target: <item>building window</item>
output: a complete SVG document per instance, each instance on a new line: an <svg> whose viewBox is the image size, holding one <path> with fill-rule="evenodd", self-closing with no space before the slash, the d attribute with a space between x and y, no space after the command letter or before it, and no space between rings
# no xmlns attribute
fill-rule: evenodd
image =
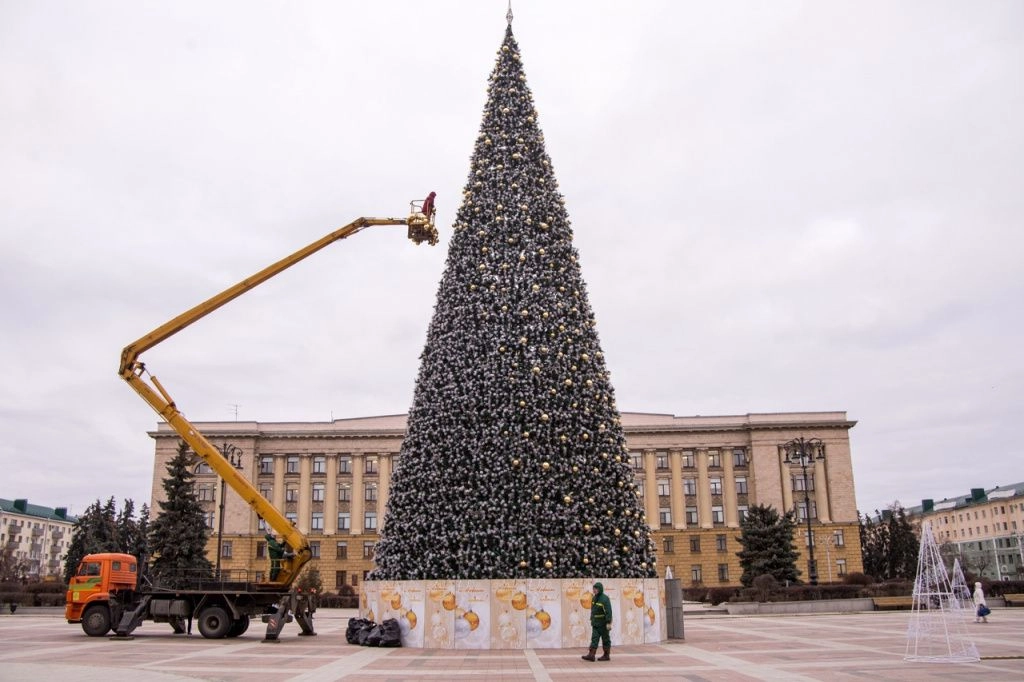
<svg viewBox="0 0 1024 682"><path fill-rule="evenodd" d="M836 547L841 547L845 545L844 533L844 529L837 529L833 531L834 543Z"/></svg>
<svg viewBox="0 0 1024 682"><path fill-rule="evenodd" d="M288 521L293 525L297 524L297 512L286 512L285 516Z"/></svg>
<svg viewBox="0 0 1024 682"><path fill-rule="evenodd" d="M798 518L801 520L806 521L808 517L808 504L806 500L801 500L796 503L796 507L798 514ZM810 518L814 519L817 518L816 509L816 503L814 500L810 500Z"/></svg>
<svg viewBox="0 0 1024 682"><path fill-rule="evenodd" d="M202 484L198 486L197 492L198 500L201 502L214 500L214 484Z"/></svg>
<svg viewBox="0 0 1024 682"><path fill-rule="evenodd" d="M288 455L286 463L286 473L291 474L295 474L299 473L300 469L299 461L299 457L295 455Z"/></svg>
<svg viewBox="0 0 1024 682"><path fill-rule="evenodd" d="M712 506L712 522L715 524L720 524L724 523L724 512L722 506Z"/></svg>
<svg viewBox="0 0 1024 682"><path fill-rule="evenodd" d="M682 453L681 458L682 468L695 468L695 458L694 451L690 450L684 450Z"/></svg>
<svg viewBox="0 0 1024 682"><path fill-rule="evenodd" d="M347 575L347 571L341 570L336 570L335 588L339 590L346 585Z"/></svg>
<svg viewBox="0 0 1024 682"><path fill-rule="evenodd" d="M710 478L709 480L710 490L711 495L722 495L722 478Z"/></svg>
<svg viewBox="0 0 1024 682"><path fill-rule="evenodd" d="M271 500L273 492L273 487L269 484L264 483L260 484L259 491L261 495L267 500Z"/></svg>
<svg viewBox="0 0 1024 682"><path fill-rule="evenodd" d="M645 495L645 482L643 477L638 477L640 478L635 479L634 486L638 498L643 499Z"/></svg>
<svg viewBox="0 0 1024 682"><path fill-rule="evenodd" d="M748 494L747 478L745 477L735 477L735 485L737 494Z"/></svg>
<svg viewBox="0 0 1024 682"><path fill-rule="evenodd" d="M232 541L228 540L223 540L221 546L221 558L231 558L233 551L233 545Z"/></svg>
<svg viewBox="0 0 1024 682"><path fill-rule="evenodd" d="M698 512L696 507L686 507L686 520L687 524L695 525L698 524Z"/></svg>
<svg viewBox="0 0 1024 682"><path fill-rule="evenodd" d="M792 490L801 492L805 490L805 480L803 474L801 474L792 476ZM813 474L808 474L806 480L806 490L810 492L815 490L814 479Z"/></svg>
<svg viewBox="0 0 1024 682"><path fill-rule="evenodd" d="M720 534L716 536L716 550L719 552L723 552L727 551L727 536Z"/></svg>
<svg viewBox="0 0 1024 682"><path fill-rule="evenodd" d="M310 547L311 557L318 560L321 556L321 546L319 541L310 541Z"/></svg>
<svg viewBox="0 0 1024 682"><path fill-rule="evenodd" d="M847 561L844 559L837 559L836 562L837 568L837 572L839 576L847 575Z"/></svg>
<svg viewBox="0 0 1024 682"><path fill-rule="evenodd" d="M366 512L364 515L364 530L371 531L377 528L377 512Z"/></svg>
<svg viewBox="0 0 1024 682"><path fill-rule="evenodd" d="M364 485L365 494L364 497L365 501L377 501L377 483L368 483Z"/></svg>
<svg viewBox="0 0 1024 682"><path fill-rule="evenodd" d="M721 453L717 450L713 450L708 452L708 466L712 468L721 468Z"/></svg>
<svg viewBox="0 0 1024 682"><path fill-rule="evenodd" d="M317 483L312 485L312 500L315 502L320 502L324 501L325 497L325 483Z"/></svg>
<svg viewBox="0 0 1024 682"><path fill-rule="evenodd" d="M258 520L257 526L259 531L264 531L268 530L268 526L266 520L261 517Z"/></svg>
<svg viewBox="0 0 1024 682"><path fill-rule="evenodd" d="M338 492L338 500L341 502L351 502L351 485L347 484L343 484L339 485Z"/></svg>
<svg viewBox="0 0 1024 682"><path fill-rule="evenodd" d="M197 474L212 474L213 471L209 464L205 462L200 462L195 466L194 473Z"/></svg>
<svg viewBox="0 0 1024 682"><path fill-rule="evenodd" d="M692 478L683 478L683 490L685 495L690 496L696 496L696 479Z"/></svg>
<svg viewBox="0 0 1024 682"><path fill-rule="evenodd" d="M743 505L738 507L738 519L741 524L747 519L748 511L748 506Z"/></svg>
<svg viewBox="0 0 1024 682"><path fill-rule="evenodd" d="M318 530L322 531L324 526L324 517L322 512L313 512L311 519L311 530Z"/></svg>
<svg viewBox="0 0 1024 682"><path fill-rule="evenodd" d="M661 524L668 525L672 523L671 512L670 508L663 507L659 509L659 521Z"/></svg>
<svg viewBox="0 0 1024 682"><path fill-rule="evenodd" d="M265 456L261 457L260 464L260 474L274 474L274 458L271 456Z"/></svg>
<svg viewBox="0 0 1024 682"><path fill-rule="evenodd" d="M363 559L372 559L374 555L374 549L375 543L371 541L363 541Z"/></svg>
<svg viewBox="0 0 1024 682"><path fill-rule="evenodd" d="M267 547L266 542L262 541L257 541L256 546L256 559L263 559L267 558L266 547Z"/></svg>
<svg viewBox="0 0 1024 682"><path fill-rule="evenodd" d="M286 487L286 502L297 502L299 499L299 491L297 487Z"/></svg>
<svg viewBox="0 0 1024 682"><path fill-rule="evenodd" d="M319 456L314 456L312 466L312 473L317 474L326 474L326 457L321 455L317 455Z"/></svg>
<svg viewBox="0 0 1024 682"><path fill-rule="evenodd" d="M665 479L658 479L657 484L657 489L659 497L668 497L670 494L670 484L669 480Z"/></svg>
<svg viewBox="0 0 1024 682"><path fill-rule="evenodd" d="M690 536L689 539L690 553L700 553L701 550L700 545L700 536Z"/></svg>
<svg viewBox="0 0 1024 682"><path fill-rule="evenodd" d="M346 512L342 512L338 514L338 518L337 527L339 531L345 530L346 531L351 529L350 513Z"/></svg>
<svg viewBox="0 0 1024 682"><path fill-rule="evenodd" d="M693 565L691 568L691 580L693 584L698 584L702 583L702 569L701 565Z"/></svg>
<svg viewBox="0 0 1024 682"><path fill-rule="evenodd" d="M338 462L338 472L341 474L350 474L352 471L352 457L348 455L339 457Z"/></svg>
<svg viewBox="0 0 1024 682"><path fill-rule="evenodd" d="M656 468L662 470L669 468L669 458L667 453L663 452L657 452L655 457L656 461Z"/></svg>
<svg viewBox="0 0 1024 682"><path fill-rule="evenodd" d="M208 529L212 529L214 521L214 511L203 512L204 523Z"/></svg>
<svg viewBox="0 0 1024 682"><path fill-rule="evenodd" d="M718 581L724 583L729 581L729 568L728 564L718 564Z"/></svg>
<svg viewBox="0 0 1024 682"><path fill-rule="evenodd" d="M347 559L347 542L336 542L336 559Z"/></svg>
<svg viewBox="0 0 1024 682"><path fill-rule="evenodd" d="M373 474L378 473L378 458L375 456L367 456L364 461L364 473L369 474Z"/></svg>
<svg viewBox="0 0 1024 682"><path fill-rule="evenodd" d="M747 461L746 452L744 448L734 448L732 452L733 462L734 467L744 467L747 465Z"/></svg>
<svg viewBox="0 0 1024 682"><path fill-rule="evenodd" d="M674 539L671 537L663 537L663 553L674 553Z"/></svg>

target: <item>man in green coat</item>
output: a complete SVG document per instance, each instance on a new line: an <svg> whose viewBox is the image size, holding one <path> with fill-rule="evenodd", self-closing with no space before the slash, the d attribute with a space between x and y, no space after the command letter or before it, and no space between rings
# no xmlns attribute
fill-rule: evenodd
<svg viewBox="0 0 1024 682"><path fill-rule="evenodd" d="M285 549L282 543L279 543L272 534L268 533L265 536L267 543L268 552L270 560L270 567L269 580L272 582L276 580L281 569L281 560L285 554Z"/></svg>
<svg viewBox="0 0 1024 682"><path fill-rule="evenodd" d="M592 589L593 593L590 618L592 629L592 637L588 654L583 656L583 660L592 661L610 661L610 651L611 647L610 632L612 621L612 609L610 600L604 592L602 583L596 582ZM599 639L603 647L603 656L595 659Z"/></svg>

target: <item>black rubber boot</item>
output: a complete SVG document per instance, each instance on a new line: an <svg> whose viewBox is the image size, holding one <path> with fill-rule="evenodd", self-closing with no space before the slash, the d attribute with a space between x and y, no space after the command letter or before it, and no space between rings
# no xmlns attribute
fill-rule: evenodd
<svg viewBox="0 0 1024 682"><path fill-rule="evenodd" d="M603 646L603 655L595 660L602 661L610 661L610 646Z"/></svg>
<svg viewBox="0 0 1024 682"><path fill-rule="evenodd" d="M584 660L593 662L595 660L596 648L590 648L588 654L581 657Z"/></svg>

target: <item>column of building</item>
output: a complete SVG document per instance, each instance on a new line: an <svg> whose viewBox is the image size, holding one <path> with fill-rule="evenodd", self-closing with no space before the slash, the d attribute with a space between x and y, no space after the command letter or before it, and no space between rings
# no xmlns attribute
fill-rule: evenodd
<svg viewBox="0 0 1024 682"><path fill-rule="evenodd" d="M324 512L324 535L334 535L337 531L338 501L338 454L326 456L326 470Z"/></svg>
<svg viewBox="0 0 1024 682"><path fill-rule="evenodd" d="M685 501L682 483L681 460L681 453L679 449L673 449L669 451L670 456L671 478L671 511L673 524L673 528L679 530L686 530L685 507Z"/></svg>
<svg viewBox="0 0 1024 682"><path fill-rule="evenodd" d="M299 457L299 498L297 508L297 526L300 532L307 534L311 531L311 501L312 497L311 478L311 471L312 455L306 454Z"/></svg>
<svg viewBox="0 0 1024 682"><path fill-rule="evenodd" d="M365 494L363 483L363 477L365 462L365 453L352 453L352 491L350 507L351 511L351 535L360 535L363 531L363 514Z"/></svg>
<svg viewBox="0 0 1024 682"><path fill-rule="evenodd" d="M720 455L722 459L723 473L723 502L725 523L727 527L734 528L739 528L739 522L738 505L735 480L735 471L731 448L723 448Z"/></svg>
<svg viewBox="0 0 1024 682"><path fill-rule="evenodd" d="M826 459L816 459L814 465L815 495L814 494L817 511L817 517L820 523L831 523L829 507L828 480L826 469Z"/></svg>
<svg viewBox="0 0 1024 682"><path fill-rule="evenodd" d="M792 478L792 473L789 465L785 463L785 454L782 447L779 445L777 455L782 487L783 505L782 514L794 509Z"/></svg>
<svg viewBox="0 0 1024 682"><path fill-rule="evenodd" d="M696 454L698 475L697 486L697 496L699 523L701 528L712 528L713 524L711 510L712 504L708 471L709 454L707 448L698 448Z"/></svg>
<svg viewBox="0 0 1024 682"><path fill-rule="evenodd" d="M655 450L643 450L643 464L645 476L645 495L644 497L647 522L652 530L660 530L659 499L657 487Z"/></svg>
<svg viewBox="0 0 1024 682"><path fill-rule="evenodd" d="M273 473L274 477L273 490L273 504L276 509L281 510L285 510L285 480L286 456L278 454L273 456Z"/></svg>

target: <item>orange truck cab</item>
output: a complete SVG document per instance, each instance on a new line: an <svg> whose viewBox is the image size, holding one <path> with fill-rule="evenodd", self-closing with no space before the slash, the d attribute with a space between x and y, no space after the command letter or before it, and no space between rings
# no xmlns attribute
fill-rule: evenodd
<svg viewBox="0 0 1024 682"><path fill-rule="evenodd" d="M97 631L101 629L105 635L110 626L109 600L112 592L136 589L138 573L138 565L136 557L127 554L115 553L89 554L83 558L75 575L71 577L66 595L65 617L69 623L83 622L83 627L88 633L90 621L95 620L94 626Z"/></svg>

